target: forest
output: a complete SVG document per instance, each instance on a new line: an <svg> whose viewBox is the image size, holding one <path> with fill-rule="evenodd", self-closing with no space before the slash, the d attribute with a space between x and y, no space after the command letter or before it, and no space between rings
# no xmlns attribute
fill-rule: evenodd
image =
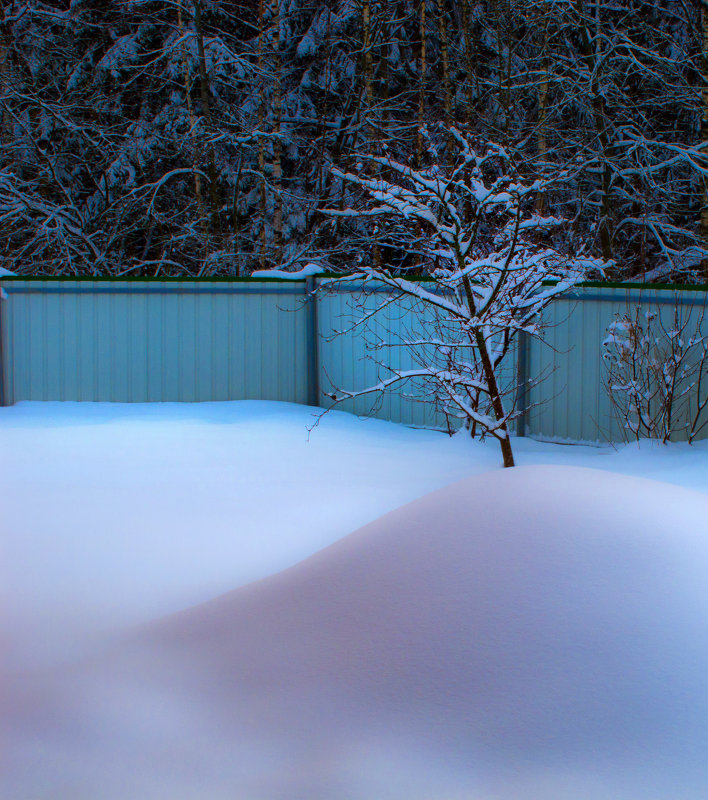
<svg viewBox="0 0 708 800"><path fill-rule="evenodd" d="M427 245L436 220L376 214L377 182L414 193L427 179L473 181L475 170L495 192L500 185L532 188L518 202L542 247L586 259L586 276L597 280L702 283L708 275L708 7L700 0L148 0L4 0L0 14L0 267L25 276L247 276L260 269L297 271L312 263L327 271L349 272L368 265L411 277L433 273L451 254ZM462 194L452 213L461 225L473 222L476 246L488 249L498 230L497 214L481 214ZM411 185L406 169L421 178Z"/></svg>

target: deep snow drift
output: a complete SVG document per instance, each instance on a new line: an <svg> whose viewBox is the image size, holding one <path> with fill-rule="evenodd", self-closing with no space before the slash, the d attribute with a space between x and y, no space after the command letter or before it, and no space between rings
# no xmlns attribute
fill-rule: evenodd
<svg viewBox="0 0 708 800"><path fill-rule="evenodd" d="M445 487L386 515L287 570L139 630L79 666L12 680L4 701L7 765L2 796L10 800L162 798L225 800L449 800L609 800L704 800L708 787L708 593L708 496L664 484L584 469L547 466L488 472Z"/></svg>
<svg viewBox="0 0 708 800"><path fill-rule="evenodd" d="M336 412L330 414L308 435L319 410L287 403L244 401L223 403L177 404L22 403L0 410L0 598L3 594L5 614L0 614L0 635L6 628L7 657L22 664L69 658L95 636L192 606L239 586L286 568L390 510L474 472L495 467L500 459L493 449L454 447L446 436Z"/></svg>
<svg viewBox="0 0 708 800"><path fill-rule="evenodd" d="M332 411L307 437L318 409L286 403L242 401L192 404L22 403L0 410L0 595L5 613L0 613L0 639L5 640L5 661L23 665L70 659L78 650L89 651L94 637L189 607L294 564L390 510L454 481L502 466L497 442L472 442L463 434L453 437ZM708 492L708 442L664 447L644 443L619 449L563 446L516 439L513 444L519 465L550 463L592 467L680 484Z"/></svg>

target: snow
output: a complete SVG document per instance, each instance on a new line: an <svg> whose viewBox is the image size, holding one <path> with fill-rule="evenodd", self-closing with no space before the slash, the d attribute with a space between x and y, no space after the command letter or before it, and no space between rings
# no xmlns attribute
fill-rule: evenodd
<svg viewBox="0 0 708 800"><path fill-rule="evenodd" d="M297 57L301 59L315 55L319 50L323 40L326 37L328 29L332 23L333 13L328 9L324 9L321 13L316 15L312 23L298 43L296 50Z"/></svg>
<svg viewBox="0 0 708 800"><path fill-rule="evenodd" d="M10 271L5 268L0 266L0 278L3 276L12 276L16 274ZM7 294L4 289L0 287L0 299L7 299Z"/></svg>
<svg viewBox="0 0 708 800"><path fill-rule="evenodd" d="M84 640L88 631L114 630L194 605L238 586L282 570L400 505L465 477L498 468L500 461L497 442L471 442L463 432L454 437L330 411L313 430L318 411L307 406L259 401L225 403L20 403L0 410L0 474L2 478L2 513L0 529L12 646L18 660L72 652L71 642ZM641 476L708 492L708 443L660 445L645 442L616 449L559 445L514 438L517 463L588 467L620 474Z"/></svg>
<svg viewBox="0 0 708 800"><path fill-rule="evenodd" d="M308 263L299 270L295 271L290 271L275 269L261 270L257 270L251 273L251 278L275 278L297 280L320 274L326 271L322 266L312 263Z"/></svg>
<svg viewBox="0 0 708 800"><path fill-rule="evenodd" d="M102 69L109 70L114 77L118 77L120 69L126 64L134 63L138 56L140 47L137 34L132 34L119 37L108 50L96 65L98 69Z"/></svg>
<svg viewBox="0 0 708 800"><path fill-rule="evenodd" d="M140 797L347 800L417 798L587 800L698 800L707 786L708 694L703 677L708 667L708 444L659 446L645 442L612 450L513 439L518 468L502 471L497 445L331 412L308 434L316 409L284 403L244 401L231 403L157 404L22 403L0 410L0 477L5 690L0 703L5 748L0 793L7 800Z"/></svg>
<svg viewBox="0 0 708 800"><path fill-rule="evenodd" d="M413 431L376 420L365 420L333 411L308 435L317 418L315 409L292 404L246 401L233 403L157 404L24 403L0 410L0 473L3 477L2 534L14 626L37 631L35 647L66 649L64 638L74 627L103 628L137 623L201 601L241 584L283 569L391 509L469 473L469 456L463 452L451 456L446 437L430 431Z"/></svg>

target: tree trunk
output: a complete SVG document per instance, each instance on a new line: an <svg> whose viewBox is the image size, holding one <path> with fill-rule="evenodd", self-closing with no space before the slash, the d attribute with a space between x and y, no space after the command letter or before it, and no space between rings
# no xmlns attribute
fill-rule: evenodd
<svg viewBox="0 0 708 800"><path fill-rule="evenodd" d="M305 229L309 231L311 218L316 212L328 193L329 185L329 170L324 168L326 143L325 122L328 113L332 71L331 58L332 43L331 30L332 13L328 9L327 25L325 35L325 52L324 83L322 100L318 108L316 141L317 145L317 151L314 168L312 172L314 179L314 204L308 206L305 212Z"/></svg>
<svg viewBox="0 0 708 800"><path fill-rule="evenodd" d="M700 130L701 142L704 147L708 141L708 8L704 2L701 7L702 47L702 70L702 109ZM701 241L704 247L708 249L708 177L702 176L702 199L699 230ZM703 280L708 283L708 256L701 261Z"/></svg>
<svg viewBox="0 0 708 800"><path fill-rule="evenodd" d="M514 467L515 463L505 416L502 399L494 369L483 333L477 328L474 333L475 341L481 360L490 400L497 422L501 422L500 429L502 435L496 436L499 442L505 467ZM476 306L469 278L465 277L463 281L468 306L472 315L476 316ZM461 257L457 255L462 269L464 265L461 261Z"/></svg>
<svg viewBox="0 0 708 800"><path fill-rule="evenodd" d="M9 81L9 68L8 66L10 57L8 45L4 31L0 31L0 98L3 102L0 108L0 137L3 139L10 134L5 105L6 100L9 96L10 92Z"/></svg>
<svg viewBox="0 0 708 800"><path fill-rule="evenodd" d="M425 92L427 63L426 50L426 4L427 0L420 0L420 20L419 24L420 36L420 63L419 80L417 133L416 142L417 165L420 170L423 164L423 148L422 131L425 121L424 113L425 109Z"/></svg>
<svg viewBox="0 0 708 800"><path fill-rule="evenodd" d="M212 120L209 96L209 88L205 54L203 30L201 16L200 0L194 0L194 15L199 61L200 91L202 106L202 111L208 128L211 128ZM219 214L220 204L219 190L217 180L217 175L213 145L209 142L207 154L208 160L207 168L210 184L209 191L211 210L211 228L212 234L216 234L220 226Z"/></svg>
<svg viewBox="0 0 708 800"><path fill-rule="evenodd" d="M474 103L473 98L474 96L472 83L475 72L474 56L472 50L472 38L470 35L470 11L469 4L470 0L462 0L462 18L463 36L465 47L466 79L466 95L467 99L466 120L468 128L468 132L471 132L474 112L473 107Z"/></svg>
<svg viewBox="0 0 708 800"><path fill-rule="evenodd" d="M444 0L437 0L437 6L439 30L441 50L441 63L443 82L444 116L445 124L449 127L452 123L452 101L449 68L448 41L445 14Z"/></svg>
<svg viewBox="0 0 708 800"><path fill-rule="evenodd" d="M194 176L195 194L197 199L198 207L205 235L208 232L204 229L205 221L205 213L201 182L201 176L196 172L197 164L197 145L195 137L195 130L196 120L191 95L192 82L191 69L184 46L183 44L181 47L181 54L184 72L184 82L186 101L190 122L190 137L192 141L192 167L195 171ZM184 34L182 12L181 6L178 6L177 11L180 39Z"/></svg>
<svg viewBox="0 0 708 800"><path fill-rule="evenodd" d="M363 0L362 7L363 60L363 65L365 92L367 107L367 118L369 121L369 126L373 137L374 130L370 120L373 108L373 66L371 28L370 0Z"/></svg>
<svg viewBox="0 0 708 800"><path fill-rule="evenodd" d="M273 141L273 159L272 166L274 197L273 222L274 256L276 265L280 264L282 257L283 236L282 225L283 208L282 201L282 144L280 139L282 103L282 87L281 78L282 62L280 36L281 13L282 9L281 0L275 0L276 7L275 20L274 51L274 74L273 119L273 131L275 135Z"/></svg>
<svg viewBox="0 0 708 800"><path fill-rule="evenodd" d="M260 240L260 269L266 269L266 229L267 203L265 169L265 159L263 134L265 123L265 101L264 82L261 78L259 82L259 98L258 121L259 128L258 147L258 165L260 177L260 207L261 217ZM257 60L259 76L263 74L264 48L264 0L259 0L258 11L258 56Z"/></svg>
<svg viewBox="0 0 708 800"><path fill-rule="evenodd" d="M504 416L503 404L493 366L491 362L484 337L478 328L475 332L476 343L479 351L492 405L497 421L503 420ZM507 425L505 420L500 427L502 435L496 437L499 441L505 467L514 467L515 463Z"/></svg>
<svg viewBox="0 0 708 800"><path fill-rule="evenodd" d="M545 161L547 152L547 124L546 120L549 85L549 68L547 49L548 45L548 20L547 15L543 21L543 30L541 48L541 55L544 65L543 75L538 92L537 144L537 154L540 162ZM536 209L539 215L543 215L545 208L545 191L538 191L536 203Z"/></svg>
<svg viewBox="0 0 708 800"><path fill-rule="evenodd" d="M590 88L590 97L594 120L602 157L604 163L601 181L601 212L598 226L603 259L612 260L612 208L611 187L612 173L610 160L612 149L607 128L605 103L601 93L600 77L597 69L598 55L593 49L588 32L582 1L576 0L578 14L580 18L581 49L591 77ZM595 22L596 28L595 37L597 42L600 30L599 6L597 4Z"/></svg>
<svg viewBox="0 0 708 800"><path fill-rule="evenodd" d="M503 111L503 126L501 130L495 130L496 135L499 135L503 144L507 144L510 122L510 70L511 50L510 45L507 49L507 61L504 60L504 44L503 34L507 32L508 25L505 17L504 10L501 6L501 0L489 0L490 9L493 15L493 23L495 30L498 62L497 83L497 94L499 106Z"/></svg>
<svg viewBox="0 0 708 800"><path fill-rule="evenodd" d="M243 162L243 156L239 161L239 165L234 184L232 206L232 219L234 246L234 257L235 273L237 277L240 275L240 255L241 225L241 218L238 203L239 205L240 185Z"/></svg>
<svg viewBox="0 0 708 800"><path fill-rule="evenodd" d="M376 128L373 122L373 68L370 0L363 0L362 7L363 58L364 78L366 101L367 126L369 133L369 140L373 143L378 137ZM372 249L372 260L374 268L380 268L382 261L379 243L375 239Z"/></svg>

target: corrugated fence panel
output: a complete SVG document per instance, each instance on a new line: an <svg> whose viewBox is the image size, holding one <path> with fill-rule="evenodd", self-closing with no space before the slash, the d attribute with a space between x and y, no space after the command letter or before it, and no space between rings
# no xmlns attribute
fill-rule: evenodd
<svg viewBox="0 0 708 800"><path fill-rule="evenodd" d="M382 298L374 293L361 295L353 290L347 292L340 288L335 291L321 292L318 302L320 340L321 386L321 402L326 408L333 404L325 395L337 390L356 391L377 383L378 378L373 364L364 358L366 354L366 343L361 330L353 330L352 325L365 313L371 313ZM341 402L337 407L342 410L364 415L375 413L380 397L374 395ZM353 375L357 364L357 378Z"/></svg>
<svg viewBox="0 0 708 800"><path fill-rule="evenodd" d="M607 338L608 328L618 313L622 313L632 298L632 293L625 293L625 298L612 298L601 292L602 299L594 301L588 300L584 303L595 305L596 315L592 323L584 329L583 333L587 346L588 353L587 362L594 367L590 374L586 367L583 382L587 381L586 393L596 398L596 437L598 441L622 441L623 437L621 428L612 411L612 405L608 388L608 377L607 366L603 357L603 341Z"/></svg>
<svg viewBox="0 0 708 800"><path fill-rule="evenodd" d="M243 330L243 320L246 297L235 296L228 305L225 311L226 317L226 335L228 347L228 366L227 373L228 377L227 392L229 398L237 397L241 399L245 397L244 391L245 383L245 334Z"/></svg>
<svg viewBox="0 0 708 800"><path fill-rule="evenodd" d="M1 281L10 296L2 302L3 386L5 403L23 400L180 401L263 399L306 403L308 398L308 332L314 320L303 282L14 280ZM678 313L685 337L708 332L708 319L704 320L707 292L587 286L563 296L543 312L545 342L528 339L527 352L526 435L573 442L621 441L627 433L610 400L607 366L602 344L613 321L637 308L656 315L654 325L670 330ZM370 286L366 292L351 282L317 294L320 404L332 404L323 394L337 389L362 390L392 376L391 368L406 370L434 362L434 347L428 346L414 356L404 343L441 330L432 310L410 297L391 301L386 286ZM384 394L378 392L340 403L341 409L416 426L447 428L447 418L430 402L432 384L417 380L400 384ZM519 348L512 348L499 372L500 383L509 393L507 406L515 401ZM686 395L678 412L687 417L696 412L696 397ZM366 326L353 328L355 321L372 314Z"/></svg>
<svg viewBox="0 0 708 800"><path fill-rule="evenodd" d="M42 335L45 329L42 323L42 313L46 305L46 299L41 295L36 295L30 298L30 306L26 324L26 332L29 344L29 382L30 390L37 399L44 400L49 399L45 379L45 341ZM37 325L34 320L39 321Z"/></svg>
<svg viewBox="0 0 708 800"><path fill-rule="evenodd" d="M530 409L526 434L546 439L581 442L595 442L607 440L609 424L609 402L604 401L602 349L603 332L617 304L611 302L582 300L582 289L572 295L555 300L543 313L544 340L534 339L530 345L530 357L529 374L535 382L529 393Z"/></svg>
<svg viewBox="0 0 708 800"><path fill-rule="evenodd" d="M365 292L351 284L345 284L330 292L323 292L319 299L321 386L323 393L339 390L359 391L375 386L393 376L391 369L409 370L420 366L403 342L422 337L430 310L421 308L418 302L411 298L402 298L390 304L388 292L381 286L369 286ZM415 379L403 382L385 392L375 392L340 402L336 408L365 416L371 416L421 427L447 428L445 417L429 404L429 385ZM333 402L322 394L321 401L326 408ZM365 324L354 327L355 323L365 318Z"/></svg>
<svg viewBox="0 0 708 800"><path fill-rule="evenodd" d="M242 308L238 320L239 346L235 354L236 359L243 358L244 368L244 398L251 399L262 398L262 356L261 341L263 333L263 308L262 297L255 298L251 304L244 296L241 301ZM248 312L253 308L253 316Z"/></svg>
<svg viewBox="0 0 708 800"><path fill-rule="evenodd" d="M210 397L204 399L223 400L228 398L229 357L228 348L228 319L229 309L228 298L215 294L211 296L211 312L209 345L211 358L210 362L211 378L211 392Z"/></svg>
<svg viewBox="0 0 708 800"><path fill-rule="evenodd" d="M212 335L213 295L195 295L195 353L196 357L195 372L195 401L210 401L213 396L213 382L212 378L215 366L213 356Z"/></svg>
<svg viewBox="0 0 708 800"><path fill-rule="evenodd" d="M526 435L541 435L548 430L551 413L546 404L539 404L541 388L539 382L542 376L550 374L553 356L550 344L541 343L538 339L529 337L527 347L527 370L529 381L527 389ZM548 323L550 314L547 308L538 322L545 327ZM550 331L545 329L546 343Z"/></svg>
<svg viewBox="0 0 708 800"><path fill-rule="evenodd" d="M632 316L639 306L642 315L652 312L667 331L673 326L676 309L685 325L685 335L689 337L695 334L705 312L707 293L702 291L583 287L557 300L544 312L545 342L534 340L530 346L530 375L542 377L529 394L530 407L526 434L542 438L576 442L623 441L628 435L612 404L608 384L608 372L603 346L610 325L625 314ZM708 334L708 318L702 328L703 335ZM687 414L691 409L681 409L679 403L679 413Z"/></svg>
<svg viewBox="0 0 708 800"><path fill-rule="evenodd" d="M128 307L134 298L123 294L116 294L112 297L110 318L111 324L111 338L109 344L109 358L112 365L112 389L115 399L119 402L128 402L130 398L130 381L129 344L130 333L128 315ZM87 400L92 400L90 393L85 393L78 399ZM81 305L86 298L85 296L80 296L77 302Z"/></svg>
<svg viewBox="0 0 708 800"><path fill-rule="evenodd" d="M218 400L256 398L305 402L307 394L305 317L300 311L304 296L303 284L262 282L230 283L200 281L170 282L13 280L4 283L9 295L2 308L6 382L4 387L6 403L24 400L69 400L125 402Z"/></svg>

